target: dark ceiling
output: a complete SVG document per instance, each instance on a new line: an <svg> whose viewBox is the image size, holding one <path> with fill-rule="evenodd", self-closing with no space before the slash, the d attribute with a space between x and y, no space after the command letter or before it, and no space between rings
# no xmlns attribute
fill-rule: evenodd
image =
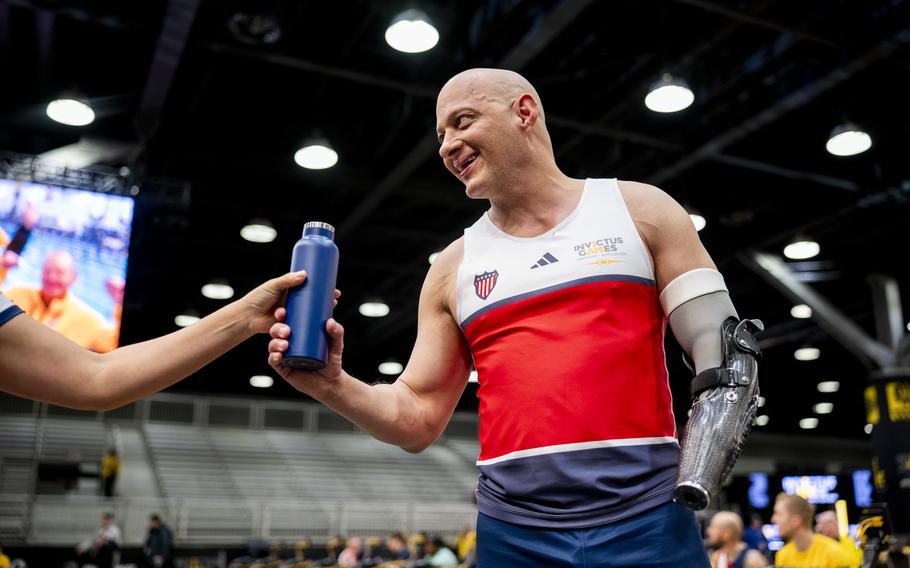
<svg viewBox="0 0 910 568"><path fill-rule="evenodd" d="M540 89L560 167L571 176L617 177L654 183L709 220L700 236L724 273L741 314L765 320L763 382L770 431L795 432L816 401L834 401L834 413L820 417L818 434L863 437L862 391L868 368L811 320L794 320L788 311L793 304L742 262L753 249L777 254L796 233L807 233L821 243L820 281L810 284L873 337L876 331L868 275L879 272L895 276L910 300L908 137L910 133L910 11L905 1L837 0L730 2L715 0L487 0L399 2L231 1L112 1L0 0L0 46L4 60L0 105L0 149L36 155L88 136L128 143L129 153L104 165L131 167L131 182L139 184L122 338L131 343L175 330L174 316L190 306L206 314L223 304L202 298L199 287L212 278L226 278L241 293L288 268L292 246L306 220L324 220L338 226L343 298L335 316L346 326L346 368L366 381L378 380L377 364L389 357L406 361L415 335L417 296L432 252L441 249L484 211L486 202L470 201L439 162L433 129L435 92L453 73L474 66L501 66L521 71ZM265 337L249 341L173 390L297 397L283 382L264 392L248 386L248 376L268 371ZM392 50L382 36L396 13L417 3L440 30L440 43L428 53L409 55ZM680 113L659 116L642 105L649 85L666 71L687 79L696 94L695 104ZM99 119L82 129L52 123L43 113L46 102L73 88L91 100ZM240 42L226 24L237 13L267 13L281 25L281 39L270 46ZM871 151L849 158L833 157L823 147L832 128L846 119L862 124L874 138ZM317 130L331 142L341 156L337 167L307 172L293 163L293 152ZM266 217L280 232L277 241L263 245L242 241L238 230L253 217ZM678 412L685 410L688 378L671 339L668 348ZM367 319L357 313L360 301L379 297L392 307L388 318ZM808 342L822 349L815 362L795 362L792 351ZM820 380L840 380L840 392L820 395L815 388ZM189 200L169 199L166 187L190 186ZM470 385L459 406L476 408L476 385Z"/></svg>

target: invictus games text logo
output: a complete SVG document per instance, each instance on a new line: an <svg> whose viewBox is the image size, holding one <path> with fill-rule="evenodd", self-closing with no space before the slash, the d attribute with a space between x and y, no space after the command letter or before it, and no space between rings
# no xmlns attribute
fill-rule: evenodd
<svg viewBox="0 0 910 568"><path fill-rule="evenodd" d="M607 237L577 244L573 248L579 259L588 259L599 256L612 254L621 255L619 252L620 247L623 243L623 238L620 236L616 237Z"/></svg>

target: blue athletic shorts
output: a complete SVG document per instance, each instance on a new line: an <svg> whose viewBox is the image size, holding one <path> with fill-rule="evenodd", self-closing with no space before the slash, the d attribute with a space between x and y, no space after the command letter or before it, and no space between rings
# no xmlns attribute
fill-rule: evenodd
<svg viewBox="0 0 910 568"><path fill-rule="evenodd" d="M671 502L626 519L605 525L584 529L556 530L522 526L502 521L480 514L477 523L477 568L710 568L699 527L692 511Z"/></svg>

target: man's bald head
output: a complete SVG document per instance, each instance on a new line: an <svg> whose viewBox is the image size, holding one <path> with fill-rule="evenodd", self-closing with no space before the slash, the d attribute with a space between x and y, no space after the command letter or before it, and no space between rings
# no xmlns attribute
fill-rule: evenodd
<svg viewBox="0 0 910 568"><path fill-rule="evenodd" d="M69 253L61 251L53 251L46 257L42 274L42 295L47 302L53 299L63 298L66 294L76 278L76 271L75 262L73 258Z"/></svg>
<svg viewBox="0 0 910 568"><path fill-rule="evenodd" d="M720 546L741 541L744 527L742 520L736 513L726 511L722 511L715 514L712 518L709 524L708 531L709 540L713 546Z"/></svg>
<svg viewBox="0 0 910 568"><path fill-rule="evenodd" d="M498 99L509 105L526 93L530 95L538 105L541 121L545 118L542 103L539 95L531 83L521 75L509 70L490 68L472 68L457 74L447 81L440 91L438 101L446 94L454 89L461 89L466 87L470 93L478 98L491 99Z"/></svg>
<svg viewBox="0 0 910 568"><path fill-rule="evenodd" d="M834 539L839 539L839 531L836 513L830 510L819 513L816 517L816 532Z"/></svg>

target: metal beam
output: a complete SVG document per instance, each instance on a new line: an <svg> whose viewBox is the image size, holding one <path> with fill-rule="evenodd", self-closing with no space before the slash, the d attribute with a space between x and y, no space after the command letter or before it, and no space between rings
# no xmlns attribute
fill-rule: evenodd
<svg viewBox="0 0 910 568"><path fill-rule="evenodd" d="M140 137L146 141L153 135L158 126L161 112L165 104L198 9L199 0L170 0L167 7L161 32L154 53L140 105L139 118Z"/></svg>
<svg viewBox="0 0 910 568"><path fill-rule="evenodd" d="M812 310L814 320L830 335L856 356L869 368L889 368L895 364L895 352L867 335L861 328L845 316L822 296L806 285L796 279L784 261L775 255L753 251L739 256L742 262L792 301L808 305Z"/></svg>
<svg viewBox="0 0 910 568"><path fill-rule="evenodd" d="M787 114L804 106L842 83L873 63L890 55L903 45L910 42L910 28L905 28L893 37L880 43L862 55L843 65L839 65L823 77L810 83L782 98L770 107L701 145L696 150L650 176L648 181L657 185L674 178L706 159L720 153L727 147L768 125L775 122Z"/></svg>
<svg viewBox="0 0 910 568"><path fill-rule="evenodd" d="M873 303L877 334L879 341L892 349L895 353L904 336L904 321L899 287L896 279L890 276L881 274L872 274L867 279L873 292Z"/></svg>

